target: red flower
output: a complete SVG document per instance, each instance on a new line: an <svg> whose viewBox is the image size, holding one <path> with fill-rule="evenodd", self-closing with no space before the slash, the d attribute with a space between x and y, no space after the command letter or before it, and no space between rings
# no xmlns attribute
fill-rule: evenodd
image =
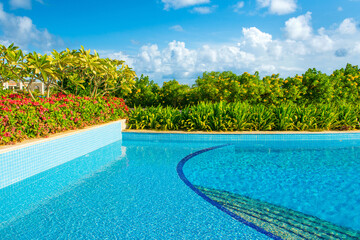
<svg viewBox="0 0 360 240"><path fill-rule="evenodd" d="M12 109L11 109L7 107L6 107L2 109L3 111L12 112Z"/></svg>
<svg viewBox="0 0 360 240"><path fill-rule="evenodd" d="M11 136L10 132L7 132L3 135L6 137L10 137Z"/></svg>

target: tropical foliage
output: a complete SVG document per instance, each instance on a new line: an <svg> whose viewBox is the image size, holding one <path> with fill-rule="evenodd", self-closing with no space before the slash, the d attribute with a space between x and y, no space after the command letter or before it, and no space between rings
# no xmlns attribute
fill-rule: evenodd
<svg viewBox="0 0 360 240"><path fill-rule="evenodd" d="M217 102L221 101L234 102L246 102L252 104L276 105L287 102L299 104L334 103L339 103L357 104L360 99L360 69L356 66L349 64L346 67L335 71L330 75L325 74L315 69L310 69L303 74L285 78L280 78L279 74L275 74L261 78L257 72L250 74L246 72L240 75L237 75L231 72L205 72L202 76L198 78L193 86L183 85L174 80L165 82L161 88L152 81L142 81L140 88L134 88L131 95L125 95L124 97L130 106L155 106L159 105L183 108L188 105L195 105L201 102ZM134 99L144 99L144 101L134 101ZM150 101L146 100L148 96L152 96Z"/></svg>
<svg viewBox="0 0 360 240"><path fill-rule="evenodd" d="M30 95L22 94L14 94L0 91L0 145L11 144L27 139L38 137L46 137L50 134L81 128L92 125L103 123L120 119L127 118L128 109L123 99L112 97L99 97L95 98L83 97L72 95L65 95L61 93L52 96L48 98L37 98L37 101L33 101Z"/></svg>
<svg viewBox="0 0 360 240"><path fill-rule="evenodd" d="M146 107L147 106L157 105L160 103L159 100L160 88L158 84L154 83L154 81L150 81L148 76L144 76L142 74L140 78L136 77L135 82L131 89L124 97L126 98L126 102L129 107L140 106Z"/></svg>
<svg viewBox="0 0 360 240"><path fill-rule="evenodd" d="M39 81L43 82L47 89L47 97L50 97L50 86L54 90L69 94L94 97L102 96L119 92L123 95L129 93L134 82L135 72L124 63L124 61L114 60L107 58L100 58L96 51L92 54L90 50L86 50L82 47L78 50L71 50L67 49L61 52L54 51L49 55L46 54L42 55L36 52L24 54L22 50L12 44L8 48L0 44L0 84L10 80L21 82L26 86L28 93L34 102L35 100L30 89L33 82Z"/></svg>
<svg viewBox="0 0 360 240"><path fill-rule="evenodd" d="M273 130L282 131L297 131L348 130L360 129L359 121L360 117L360 107L356 105L327 103L317 104L308 104L282 103L277 106L273 105L267 106L263 104L238 103L227 103L222 101L215 103L201 103L197 105L188 106L181 110L176 108L159 106L146 108L135 108L129 114L129 129L136 129L175 130L198 131L269 131Z"/></svg>

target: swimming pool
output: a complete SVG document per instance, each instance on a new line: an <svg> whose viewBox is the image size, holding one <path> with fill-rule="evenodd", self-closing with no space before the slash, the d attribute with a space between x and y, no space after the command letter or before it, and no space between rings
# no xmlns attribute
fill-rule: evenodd
<svg viewBox="0 0 360 240"><path fill-rule="evenodd" d="M354 239L359 238L358 219L359 187L360 181L357 172L359 164L358 158L360 141L355 139L331 140L292 141L282 139L262 140L258 138L234 140L233 136L217 138L212 136L190 135L184 136L148 134L123 133L123 139L83 156L0 190L0 239L263 239L283 237L286 231L274 225L280 225L276 217L294 215L299 219L305 216L307 221L318 220L320 224L328 223L338 232L343 231ZM244 214L244 210L263 211L267 209L269 213L261 219ZM195 191L186 184L182 176L199 191ZM217 203L229 211L223 211L212 204ZM199 196L199 192L209 198L210 202ZM247 200L246 209L239 204ZM342 190L329 195L334 188ZM320 235L324 238L331 239L331 235ZM302 237L291 234L294 239ZM179 162L184 163L179 170ZM271 217L276 220L266 222ZM325 188L316 188L325 184ZM301 191L283 191L287 189ZM218 148L212 147L229 144ZM311 201L311 196L317 196ZM327 198L332 201L324 202ZM305 166L300 159L304 159Z"/></svg>

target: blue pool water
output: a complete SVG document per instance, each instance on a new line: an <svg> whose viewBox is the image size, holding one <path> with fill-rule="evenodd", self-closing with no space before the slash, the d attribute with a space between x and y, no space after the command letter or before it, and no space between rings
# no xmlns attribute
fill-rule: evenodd
<svg viewBox="0 0 360 240"><path fill-rule="evenodd" d="M0 239L22 240L27 239L267 239L266 236L242 224L205 202L179 179L176 169L177 164L182 158L195 151L211 146L213 143L174 143L147 141L124 141L115 143L12 186L0 190Z"/></svg>
<svg viewBox="0 0 360 240"><path fill-rule="evenodd" d="M227 143L231 145L198 154L185 163L182 170L188 180L194 185L226 191L297 211L355 231L360 231L360 184L359 169L360 140L340 141L261 141L257 140L232 142L225 141L161 141L155 137L149 137L145 140L130 140L137 138L128 133L124 139L62 165L0 190L0 239L246 239L269 239L268 235L261 233L235 219L206 201L181 180L176 169L179 162L187 156L203 149Z"/></svg>
<svg viewBox="0 0 360 240"><path fill-rule="evenodd" d="M326 142L316 143L310 142L299 142L295 144L278 142L269 143L258 141L253 146L238 144L230 145L200 154L187 162L183 169L185 175L192 184L234 193L254 199L284 207L328 221L337 225L352 229L360 232L360 146L356 146L356 142L347 142L352 146L345 147L346 142L339 142L339 146L328 147Z"/></svg>

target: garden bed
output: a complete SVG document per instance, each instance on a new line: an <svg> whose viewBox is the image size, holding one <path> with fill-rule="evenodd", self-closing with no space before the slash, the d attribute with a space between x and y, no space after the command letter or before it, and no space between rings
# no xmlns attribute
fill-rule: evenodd
<svg viewBox="0 0 360 240"><path fill-rule="evenodd" d="M82 97L71 95L58 94L54 95L49 98L38 98L38 101L33 101L27 94L4 94L0 100L0 145L5 145L14 144L21 141L36 138L47 137L53 134L79 129L108 122L127 118L128 109L123 99L114 97L102 97L96 98Z"/></svg>

